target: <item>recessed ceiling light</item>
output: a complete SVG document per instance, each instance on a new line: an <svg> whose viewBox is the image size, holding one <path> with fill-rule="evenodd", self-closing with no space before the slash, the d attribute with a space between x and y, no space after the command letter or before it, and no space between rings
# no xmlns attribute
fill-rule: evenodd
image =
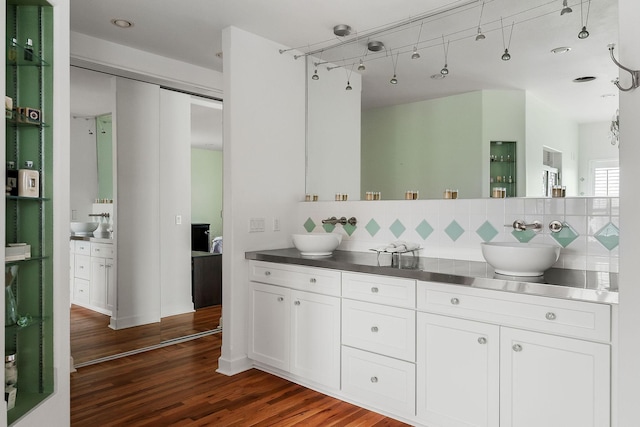
<svg viewBox="0 0 640 427"><path fill-rule="evenodd" d="M370 41L367 46L369 51L376 52L380 51L384 49L384 45L383 42L379 41Z"/></svg>
<svg viewBox="0 0 640 427"><path fill-rule="evenodd" d="M348 25L343 24L339 24L339 25L334 26L333 30L334 34L335 35L339 37L344 37L350 35L351 31L351 27Z"/></svg>
<svg viewBox="0 0 640 427"><path fill-rule="evenodd" d="M560 54L569 52L571 49L571 47L558 47L551 50L551 52L555 54Z"/></svg>
<svg viewBox="0 0 640 427"><path fill-rule="evenodd" d="M582 76L584 77L580 77L573 79L573 82L579 83L588 82L592 81L596 79L596 77L592 76Z"/></svg>
<svg viewBox="0 0 640 427"><path fill-rule="evenodd" d="M120 28L129 28L133 26L134 24L130 21L123 19L112 19L110 22L114 25Z"/></svg>

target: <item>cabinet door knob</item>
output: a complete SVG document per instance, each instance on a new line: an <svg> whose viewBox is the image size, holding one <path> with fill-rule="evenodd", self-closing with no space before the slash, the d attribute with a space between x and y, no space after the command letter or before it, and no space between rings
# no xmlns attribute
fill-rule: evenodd
<svg viewBox="0 0 640 427"><path fill-rule="evenodd" d="M376 326L372 326L371 328L371 332L375 333L378 332L378 327Z"/></svg>
<svg viewBox="0 0 640 427"><path fill-rule="evenodd" d="M310 283L315 284L317 282L315 278L311 278L310 281Z"/></svg>
<svg viewBox="0 0 640 427"><path fill-rule="evenodd" d="M378 378L376 376L372 376L370 380L372 383L376 383L378 382Z"/></svg>
<svg viewBox="0 0 640 427"><path fill-rule="evenodd" d="M453 299L452 297L450 301L452 305L457 305L461 302L460 301L459 299L454 297Z"/></svg>
<svg viewBox="0 0 640 427"><path fill-rule="evenodd" d="M478 341L479 344L485 344L487 343L487 339L484 337L479 337L477 341Z"/></svg>
<svg viewBox="0 0 640 427"><path fill-rule="evenodd" d="M379 289L376 287L372 287L371 290L372 293L378 293Z"/></svg>
<svg viewBox="0 0 640 427"><path fill-rule="evenodd" d="M522 346L518 344L514 344L512 347L513 351L518 352L522 351Z"/></svg>
<svg viewBox="0 0 640 427"><path fill-rule="evenodd" d="M547 312L545 316L547 320L555 320L556 318L556 314L552 312Z"/></svg>
<svg viewBox="0 0 640 427"><path fill-rule="evenodd" d="M279 302L283 302L284 300L284 298L280 296L280 297L277 298L278 303Z"/></svg>
<svg viewBox="0 0 640 427"><path fill-rule="evenodd" d="M265 271L265 276L270 276L271 274L271 272L269 271Z"/></svg>
<svg viewBox="0 0 640 427"><path fill-rule="evenodd" d="M297 300L293 303L297 306L298 306L302 303L298 300Z"/></svg>

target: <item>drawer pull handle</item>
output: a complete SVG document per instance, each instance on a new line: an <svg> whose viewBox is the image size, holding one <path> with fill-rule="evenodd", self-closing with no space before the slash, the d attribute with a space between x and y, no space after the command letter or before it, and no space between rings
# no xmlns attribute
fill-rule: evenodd
<svg viewBox="0 0 640 427"><path fill-rule="evenodd" d="M377 383L378 382L378 378L376 376L372 376L374 377L371 377L370 381L373 383Z"/></svg>
<svg viewBox="0 0 640 427"><path fill-rule="evenodd" d="M302 303L298 300L296 300L294 303L294 305L298 306Z"/></svg>
<svg viewBox="0 0 640 427"><path fill-rule="evenodd" d="M552 312L547 312L545 316L547 320L555 320L556 318L556 314Z"/></svg>
<svg viewBox="0 0 640 427"><path fill-rule="evenodd" d="M452 297L450 301L452 305L457 305L461 302L460 301L459 299L454 297L453 299Z"/></svg>
<svg viewBox="0 0 640 427"><path fill-rule="evenodd" d="M271 274L271 272L269 271L265 271L265 276L270 276Z"/></svg>
<svg viewBox="0 0 640 427"><path fill-rule="evenodd" d="M522 346L518 344L514 344L512 347L513 351L517 352L521 352L523 348L522 347Z"/></svg>
<svg viewBox="0 0 640 427"><path fill-rule="evenodd" d="M283 302L284 300L284 298L282 297L278 297L277 300L279 302Z"/></svg>
<svg viewBox="0 0 640 427"><path fill-rule="evenodd" d="M310 281L310 283L314 284L316 283L316 279L315 278L311 278Z"/></svg>
<svg viewBox="0 0 640 427"><path fill-rule="evenodd" d="M479 344L485 344L487 343L487 339L484 337L479 337L477 341L478 341Z"/></svg>
<svg viewBox="0 0 640 427"><path fill-rule="evenodd" d="M378 293L379 289L376 287L372 287L371 290L372 293Z"/></svg>
<svg viewBox="0 0 640 427"><path fill-rule="evenodd" d="M378 328L377 326L372 326L371 328L371 332L376 333L377 333L379 329Z"/></svg>

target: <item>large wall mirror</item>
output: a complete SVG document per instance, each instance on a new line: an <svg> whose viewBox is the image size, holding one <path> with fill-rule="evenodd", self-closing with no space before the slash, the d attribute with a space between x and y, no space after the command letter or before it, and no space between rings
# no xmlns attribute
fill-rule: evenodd
<svg viewBox="0 0 640 427"><path fill-rule="evenodd" d="M556 183L566 187L566 196L617 195L618 144L615 135L619 91L612 83L619 71L611 60L608 46L618 41L617 0L569 1L570 12L562 13L562 2L541 0L472 1L443 1L440 8L427 12L422 19L408 19L406 24L368 36L368 29L354 28L351 34L314 46L307 59L308 113L307 156L307 194L318 194L320 200L333 200L335 193L349 193L349 200L364 199L367 192L380 192L383 199L403 199L407 190L419 191L419 198L442 198L446 189L456 189L460 198L491 197L494 186L510 187L509 196L541 197L550 195L550 185ZM509 171L493 162L507 161L506 154L491 149L501 142L515 143ZM385 44L380 51L371 51L367 45L374 40ZM584 26L589 34L585 39L577 37ZM612 185L601 187L602 174ZM507 48L511 59L502 59ZM397 84L389 82L395 74Z"/></svg>
<svg viewBox="0 0 640 427"><path fill-rule="evenodd" d="M132 180L137 179L136 168L125 170L123 164L118 165L118 150L122 160L128 158L126 144L139 144L141 139L125 137L132 123L138 122L136 108L144 107L147 101L138 99L122 118L123 109L118 110L117 97L124 98L120 77L76 67L71 67L71 221L109 221L116 233L99 237L92 235L83 240L71 239L71 352L76 368L143 349L151 348L217 331L221 313L221 295L204 290L199 285L210 286L213 277L219 277L221 288L222 190L222 102L160 88L161 109L155 103L150 109L161 110L163 98L169 98L173 114L163 115L163 125L180 115L180 126L172 127L171 151L169 163L174 169L179 193L189 193L190 206L179 207L190 216L182 219L186 230L191 224L207 225L204 246L190 252L188 240L180 257L186 262L186 282L171 291L189 294L170 296L187 303L178 308L165 309L164 300L148 296L168 293L157 281L117 280L116 269L122 273L127 265L145 264L144 255L134 250L133 259L119 264L118 258L95 252L116 247L115 253L124 252L118 245L127 240L118 234L118 229L126 229L121 213L136 210L136 201L145 198L144 194L131 194ZM161 173L168 174L157 153L139 154L145 162L160 162ZM151 312L160 314L160 321L141 321ZM101 289L106 289L106 302L97 297ZM145 86L144 82L129 81L126 85ZM144 294L135 308L136 293ZM215 252L210 244L215 240L220 243ZM155 301L159 307L148 307L150 301ZM142 129L153 124L143 120ZM159 138L151 142L152 146L161 144ZM127 309L127 313L118 312L118 307ZM123 196L123 186L127 187L127 197ZM109 218L93 216L108 213ZM138 277L150 276L143 271ZM148 247L148 252L159 249ZM116 297L111 302L111 292Z"/></svg>

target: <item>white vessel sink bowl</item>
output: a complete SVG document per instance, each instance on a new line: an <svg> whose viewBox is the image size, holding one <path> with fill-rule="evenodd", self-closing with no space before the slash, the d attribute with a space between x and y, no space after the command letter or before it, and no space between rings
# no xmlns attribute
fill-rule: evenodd
<svg viewBox="0 0 640 427"><path fill-rule="evenodd" d="M97 222L70 222L70 230L73 234L80 235L91 235L98 227L101 224Z"/></svg>
<svg viewBox="0 0 640 427"><path fill-rule="evenodd" d="M321 234L316 233L314 234L296 234L292 235L293 244L301 253L301 255L308 256L329 256L339 245L342 239L342 235L330 233Z"/></svg>
<svg viewBox="0 0 640 427"><path fill-rule="evenodd" d="M488 242L481 243L482 253L487 263L494 267L496 273L505 275L518 276L540 276L557 261L560 253L560 247L550 244L522 243L500 242Z"/></svg>

